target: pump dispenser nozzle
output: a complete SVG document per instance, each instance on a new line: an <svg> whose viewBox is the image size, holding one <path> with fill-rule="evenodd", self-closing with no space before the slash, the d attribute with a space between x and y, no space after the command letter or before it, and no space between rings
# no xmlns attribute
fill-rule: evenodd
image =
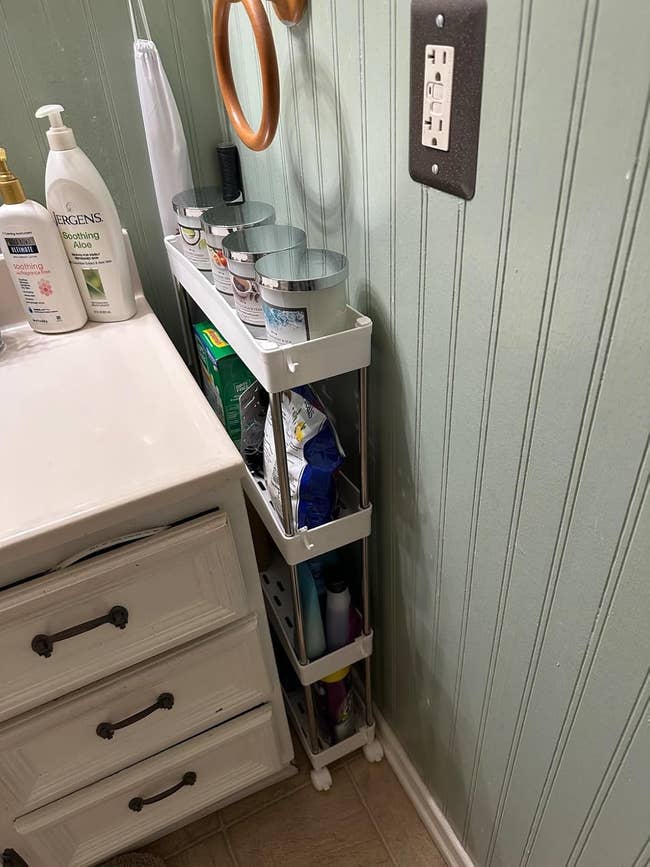
<svg viewBox="0 0 650 867"><path fill-rule="evenodd" d="M39 119L47 116L50 121L51 128L63 128L64 126L62 121L61 114L64 110L63 106L56 104L50 104L40 107L35 113L35 117Z"/></svg>
<svg viewBox="0 0 650 867"><path fill-rule="evenodd" d="M19 204L27 200L22 185L20 181L7 166L7 158L5 148L0 148L0 193L6 205Z"/></svg>
<svg viewBox="0 0 650 867"><path fill-rule="evenodd" d="M47 137L51 150L67 150L76 147L76 141L72 129L64 125L61 117L64 107L58 104L49 104L40 107L35 113L35 117L40 119L48 116L50 123L50 127L47 131Z"/></svg>

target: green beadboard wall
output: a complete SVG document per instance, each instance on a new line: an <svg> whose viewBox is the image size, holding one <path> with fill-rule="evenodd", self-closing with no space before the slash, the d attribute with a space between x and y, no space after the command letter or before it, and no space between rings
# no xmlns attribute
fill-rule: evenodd
<svg viewBox="0 0 650 867"><path fill-rule="evenodd" d="M258 155L241 148L248 197L272 201L280 219L305 227L311 243L343 250L350 259L349 300L373 317L372 440L375 529L373 544L376 698L380 708L477 865L496 867L643 867L649 863L650 533L648 432L650 428L650 194L648 190L650 4L642 1L598 0L490 0L477 191L467 204L411 182L407 171L409 0L310 0L306 22L289 32L271 15L281 73L283 116L271 149ZM46 143L32 110L44 101L62 101L80 142L105 175L131 234L148 296L174 339L179 329L157 221L137 101L126 3L116 0L1 0L0 138L34 198L42 191ZM146 0L147 12L183 116L197 182L214 179L213 148L226 127L223 108L216 99L208 44L209 0ZM237 5L231 23L233 62L243 104L256 120L260 106L259 73L248 22Z"/></svg>
<svg viewBox="0 0 650 867"><path fill-rule="evenodd" d="M650 46L650 3L612 0L489 0L477 194L468 204L411 182L407 168L409 0L311 0L308 20L290 32L272 17L281 74L282 110L279 134L268 152L243 154L248 196L275 202L279 216L306 228L311 243L343 250L350 259L349 299L374 319L372 398L376 702L476 863L496 867L639 867L650 863L650 679L650 506L648 502L650 403L650 195L648 189ZM235 70L243 102L256 121L260 105L259 76L250 29L240 7L231 25Z"/></svg>
<svg viewBox="0 0 650 867"><path fill-rule="evenodd" d="M182 347L180 327L156 206L141 118L133 60L133 40L127 0L0 0L0 144L7 149L13 171L22 178L28 196L44 203L44 172L48 149L45 133L47 122L34 119L34 109L45 103L62 103L66 109L64 120L74 129L78 142L101 172L114 197L124 226L129 230L146 295L172 338ZM199 0L146 0L145 7L152 35L159 49L183 119L195 183L215 183L218 175L214 147L222 138L225 127L223 107L215 98L212 65L208 42L209 11Z"/></svg>

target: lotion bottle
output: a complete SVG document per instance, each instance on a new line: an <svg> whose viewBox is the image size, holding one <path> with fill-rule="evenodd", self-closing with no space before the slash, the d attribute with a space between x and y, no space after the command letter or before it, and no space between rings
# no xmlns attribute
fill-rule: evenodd
<svg viewBox="0 0 650 867"><path fill-rule="evenodd" d="M351 595L345 580L334 578L327 581L326 622L326 629L327 651L331 652L349 643L350 637L350 617Z"/></svg>
<svg viewBox="0 0 650 867"><path fill-rule="evenodd" d="M51 124L47 134L50 150L47 162L45 181L47 205L56 222L89 317L92 321L105 322L127 320L135 314L136 307L120 220L113 200L103 179L91 161L77 145L73 131L62 123L60 105L44 105L36 111L36 118L48 117Z"/></svg>
<svg viewBox="0 0 650 867"><path fill-rule="evenodd" d="M0 249L4 256L13 282L25 311L29 323L35 331L46 333L69 332L80 328L87 322L87 315L55 223L50 213L39 203L27 199L20 181L8 168L4 149L0 148L0 190L4 203L0 208Z"/></svg>
<svg viewBox="0 0 650 867"><path fill-rule="evenodd" d="M301 603L306 649L309 660L314 660L326 653L326 642L316 586L310 569L307 564L303 563L298 565L299 590Z"/></svg>

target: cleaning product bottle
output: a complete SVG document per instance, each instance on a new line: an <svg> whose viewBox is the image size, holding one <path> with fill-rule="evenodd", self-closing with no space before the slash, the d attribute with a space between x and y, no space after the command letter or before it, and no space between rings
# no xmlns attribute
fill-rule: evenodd
<svg viewBox="0 0 650 867"><path fill-rule="evenodd" d="M77 145L73 131L61 121L62 105L44 105L36 111L36 118L49 117L50 127L47 134L50 150L47 162L45 180L47 205L56 222L90 319L103 322L127 320L134 315L136 308L121 225L114 202L104 181L94 165Z"/></svg>
<svg viewBox="0 0 650 867"><path fill-rule="evenodd" d="M5 202L0 208L0 248L8 265L11 277L32 328L36 331L47 333L67 332L81 328L87 322L87 315L55 223L50 213L39 203L26 199L21 182L8 168L4 149L0 148L0 192Z"/></svg>
<svg viewBox="0 0 650 867"><path fill-rule="evenodd" d="M326 647L325 637L317 590L312 573L307 564L303 563L298 566L299 588L305 639L307 654L310 660L317 659L325 653Z"/></svg>
<svg viewBox="0 0 650 867"><path fill-rule="evenodd" d="M350 613L351 595L345 580L337 578L327 578L326 625L327 648L329 652L336 650L349 642L350 636Z"/></svg>
<svg viewBox="0 0 650 867"><path fill-rule="evenodd" d="M342 669L324 677L317 685L317 696L321 695L321 708L329 725L333 742L337 743L353 734L355 729L355 724L353 702L353 693L350 687L349 677L350 667L346 667Z"/></svg>

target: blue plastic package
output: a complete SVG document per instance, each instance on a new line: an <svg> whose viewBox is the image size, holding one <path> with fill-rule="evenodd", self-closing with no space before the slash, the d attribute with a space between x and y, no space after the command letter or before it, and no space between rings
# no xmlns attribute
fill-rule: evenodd
<svg viewBox="0 0 650 867"><path fill-rule="evenodd" d="M345 456L335 430L320 401L311 386L304 385L282 394L282 414L293 515L297 528L311 528L319 526L332 520L337 500L335 476ZM276 510L281 514L280 492L270 409L266 419L264 438L264 471L266 484Z"/></svg>

